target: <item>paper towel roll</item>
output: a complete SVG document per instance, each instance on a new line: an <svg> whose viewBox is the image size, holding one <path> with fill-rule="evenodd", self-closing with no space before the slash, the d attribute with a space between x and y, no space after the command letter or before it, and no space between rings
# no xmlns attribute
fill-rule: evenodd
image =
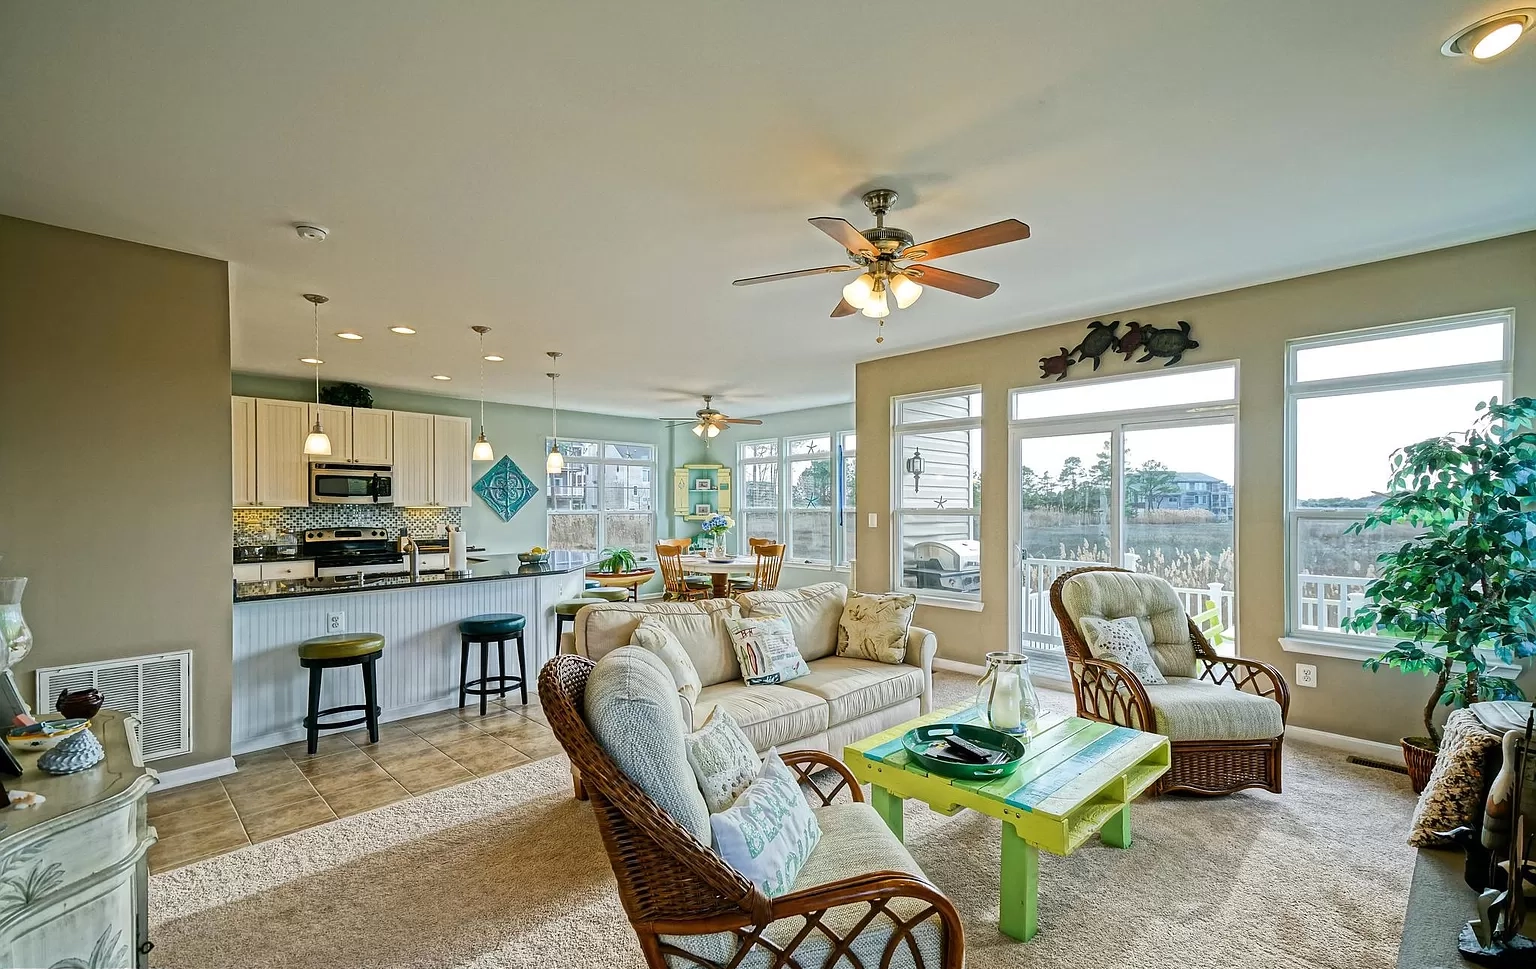
<svg viewBox="0 0 1536 969"><path fill-rule="evenodd" d="M449 545L450 569L455 572L462 572L467 571L467 541L466 534L461 527L450 526L448 535Z"/></svg>

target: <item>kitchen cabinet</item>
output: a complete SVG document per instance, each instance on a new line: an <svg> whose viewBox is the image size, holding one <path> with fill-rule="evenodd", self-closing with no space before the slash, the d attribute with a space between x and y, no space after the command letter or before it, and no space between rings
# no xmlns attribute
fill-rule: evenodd
<svg viewBox="0 0 1536 969"><path fill-rule="evenodd" d="M318 416L323 430L331 441L331 454L327 456L308 456L311 460L330 463L348 463L353 461L352 408L348 407L324 404L306 403L308 421L311 427Z"/></svg>
<svg viewBox="0 0 1536 969"><path fill-rule="evenodd" d="M232 503L234 507L252 506L257 502L256 479L256 402L254 398L237 396L231 398L232 440Z"/></svg>
<svg viewBox="0 0 1536 969"><path fill-rule="evenodd" d="M255 487L256 505L277 507L308 505L308 457L303 454L303 445L310 427L309 406L304 402L264 399L255 399Z"/></svg>
<svg viewBox="0 0 1536 969"><path fill-rule="evenodd" d="M393 474L394 504L398 507L419 507L429 505L432 501L433 447L433 419L431 415L394 411L392 422Z"/></svg>
<svg viewBox="0 0 1536 969"><path fill-rule="evenodd" d="M233 565L233 579L237 582L247 582L260 581L262 577L262 567L260 563L241 563Z"/></svg>
<svg viewBox="0 0 1536 969"><path fill-rule="evenodd" d="M433 505L466 507L470 504L470 460L472 421L467 418L433 415Z"/></svg>
<svg viewBox="0 0 1536 969"><path fill-rule="evenodd" d="M281 562L267 562L259 563L260 576L262 580L310 578L315 577L315 561L310 559Z"/></svg>
<svg viewBox="0 0 1536 969"><path fill-rule="evenodd" d="M351 458L355 463L381 465L392 464L393 447L392 432L392 411L367 408L351 408Z"/></svg>

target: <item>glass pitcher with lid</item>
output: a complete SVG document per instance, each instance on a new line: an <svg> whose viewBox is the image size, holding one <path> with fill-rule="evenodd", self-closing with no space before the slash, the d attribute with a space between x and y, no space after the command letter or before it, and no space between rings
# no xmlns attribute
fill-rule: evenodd
<svg viewBox="0 0 1536 969"><path fill-rule="evenodd" d="M1020 653L1008 651L994 651L986 654L987 670L978 682L977 704L981 707L986 723L995 729L1027 739L1034 732L1040 709L1039 701L1029 676L1028 658Z"/></svg>

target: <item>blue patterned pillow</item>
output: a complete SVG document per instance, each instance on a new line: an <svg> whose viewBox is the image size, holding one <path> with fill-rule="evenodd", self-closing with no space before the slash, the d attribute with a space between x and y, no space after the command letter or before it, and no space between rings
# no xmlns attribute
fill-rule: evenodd
<svg viewBox="0 0 1536 969"><path fill-rule="evenodd" d="M746 877L770 898L788 893L821 836L819 825L792 772L783 762L776 750L771 750L763 757L763 766L758 776L736 799L728 809L709 816L715 849L726 863Z"/></svg>

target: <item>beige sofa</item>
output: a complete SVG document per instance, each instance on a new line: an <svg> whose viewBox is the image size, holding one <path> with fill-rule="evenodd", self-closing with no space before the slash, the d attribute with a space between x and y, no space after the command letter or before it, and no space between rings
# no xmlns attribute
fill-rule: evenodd
<svg viewBox="0 0 1536 969"><path fill-rule="evenodd" d="M905 663L898 665L835 656L837 633L847 589L841 583L824 583L795 589L745 593L734 598L684 602L599 603L583 607L575 617L574 631L562 635L560 651L598 659L615 648L629 644L642 615L657 616L675 632L696 668L704 686L696 708L699 720L716 704L728 710L759 751L814 748L840 756L845 745L929 711L932 698L932 661L937 645L933 633L915 626L909 630ZM798 648L811 673L781 685L748 686L743 682L724 617L759 616L773 612L789 618Z"/></svg>

